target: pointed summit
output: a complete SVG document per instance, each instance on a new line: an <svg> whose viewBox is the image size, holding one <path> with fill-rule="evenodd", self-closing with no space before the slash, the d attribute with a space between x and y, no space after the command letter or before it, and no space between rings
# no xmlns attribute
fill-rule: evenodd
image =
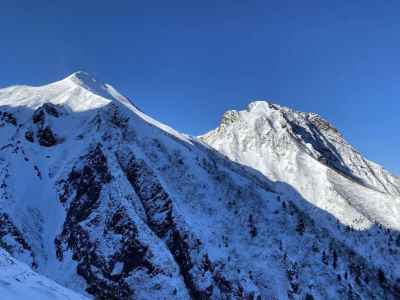
<svg viewBox="0 0 400 300"><path fill-rule="evenodd" d="M86 89L92 92L101 96L109 96L108 93L108 85L105 84L95 78L88 73L83 71L77 71L72 74L62 81L68 81L78 86Z"/></svg>
<svg viewBox="0 0 400 300"><path fill-rule="evenodd" d="M87 72L79 70L80 71L77 71L68 76L68 78L75 78L80 80L84 82L95 82L97 81L92 75Z"/></svg>
<svg viewBox="0 0 400 300"><path fill-rule="evenodd" d="M313 199L315 186L311 192L304 187L301 182L302 178L311 178L315 177L314 169L307 175L301 174L301 172L309 172L304 167L304 161L318 169L331 170L367 188L391 195L400 196L400 180L380 166L364 158L342 135L332 124L316 113L299 112L293 109L266 101L252 101L245 110L237 111L229 111L223 115L221 126L199 137L204 141L233 160L257 169L268 177L278 181L288 182L301 191L311 199ZM295 166L299 177L295 178L292 167L282 167L284 166Z"/></svg>
<svg viewBox="0 0 400 300"><path fill-rule="evenodd" d="M90 74L84 71L78 71L73 73L65 79L60 82L68 81L72 83L76 86L84 89L96 95L109 100L116 100L122 103L127 106L131 107L133 106L137 108L128 98L124 96L120 93L112 86L97 79Z"/></svg>

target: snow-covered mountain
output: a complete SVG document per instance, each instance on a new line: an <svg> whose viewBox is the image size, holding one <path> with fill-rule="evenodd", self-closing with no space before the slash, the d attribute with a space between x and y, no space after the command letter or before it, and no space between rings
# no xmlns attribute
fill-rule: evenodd
<svg viewBox="0 0 400 300"><path fill-rule="evenodd" d="M244 112L227 114L222 127L202 138L238 162L231 161L199 139L179 133L147 116L111 86L102 83L83 72L78 72L61 81L40 87L16 86L0 90L0 246L40 274L85 296L98 299L394 299L400 296L399 286L400 270L397 264L400 254L400 236L397 231L399 199L398 180L379 167L365 160L354 150L348 158L338 157L348 146L342 139L343 148L321 147L332 137L316 129L327 124L310 115L304 119L315 123L315 132L307 133L292 124L300 124L293 112L286 122L287 138L281 129L273 131L273 126L284 125L278 116L263 114L262 103L252 104L261 117L259 121ZM373 170L366 174L358 160ZM219 145L220 141L235 150L231 152ZM271 130L263 131L265 124L269 124ZM358 163L352 166L347 159Z"/></svg>
<svg viewBox="0 0 400 300"><path fill-rule="evenodd" d="M377 164L366 159L345 140L335 127L315 113L304 113L264 101L256 101L249 104L248 109L241 111L229 111L224 114L220 127L203 136L202 139L236 160L252 166L274 179L279 179L283 176L278 172L287 166L276 168L272 164L278 161L280 165L286 161L278 154L288 146L308 155L323 164L349 178L356 181L365 186L381 192L400 197L400 178L394 176ZM283 151L286 156L290 156L290 151ZM268 154L275 155L274 159L269 158ZM256 164L250 162L251 156Z"/></svg>
<svg viewBox="0 0 400 300"><path fill-rule="evenodd" d="M393 176L381 166L366 159L346 141L340 133L332 125L317 114L297 112L288 108L262 101L251 102L246 110L240 111L229 111L224 114L220 127L201 137L201 139L231 159L235 161L258 170L271 180L288 184L295 188L307 201L331 213L342 223L361 229L372 225L377 222L392 229L400 230L400 178Z"/></svg>

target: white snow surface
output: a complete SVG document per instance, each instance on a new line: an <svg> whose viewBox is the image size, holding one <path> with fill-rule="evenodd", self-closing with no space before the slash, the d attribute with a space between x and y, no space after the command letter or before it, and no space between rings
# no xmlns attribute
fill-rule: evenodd
<svg viewBox="0 0 400 300"><path fill-rule="evenodd" d="M89 299L85 297L65 288L51 280L34 272L26 265L14 259L4 250L0 249L0 298L3 300L82 300Z"/></svg>

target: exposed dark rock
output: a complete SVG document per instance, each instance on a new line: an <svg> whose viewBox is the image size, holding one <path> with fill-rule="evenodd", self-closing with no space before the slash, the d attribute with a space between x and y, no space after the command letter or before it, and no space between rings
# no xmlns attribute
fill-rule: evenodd
<svg viewBox="0 0 400 300"><path fill-rule="evenodd" d="M52 130L49 126L48 126L43 129L38 130L37 135L38 140L40 145L44 146L45 147L49 147L53 146L57 144L57 140Z"/></svg>
<svg viewBox="0 0 400 300"><path fill-rule="evenodd" d="M39 108L40 109L35 110L35 112L34 112L32 117L33 123L37 124L38 123L44 123L45 118L45 114L43 109Z"/></svg>
<svg viewBox="0 0 400 300"><path fill-rule="evenodd" d="M55 241L57 256L62 261L64 250L71 249L73 253L73 259L78 262L78 274L85 278L88 286L87 292L94 295L96 299L131 299L135 293L125 280L133 270L139 268L146 269L149 274L154 274L158 272L149 259L151 255L147 246L143 245L138 238L138 231L135 225L130 219L123 208L117 209L106 223L102 225L101 216L93 216L98 208L102 189L111 179L107 164L107 160L99 145L83 158L83 167L73 169L66 180L59 183L63 186L60 201L68 206L67 215L62 232ZM97 247L99 241L90 237L89 228L82 225L83 221L92 220L89 225L99 227L104 225L104 236L110 233L121 235L120 246L113 249L115 251L111 258L106 258L99 254ZM117 263L124 265L121 271L116 273L111 271Z"/></svg>
<svg viewBox="0 0 400 300"><path fill-rule="evenodd" d="M110 119L111 123L120 128L126 128L129 120L129 118L122 115L117 106L113 105L111 106L110 107Z"/></svg>
<svg viewBox="0 0 400 300"><path fill-rule="evenodd" d="M15 126L17 125L17 120L16 118L12 113L8 112L4 112L3 115L3 120L6 122L11 124Z"/></svg>
<svg viewBox="0 0 400 300"><path fill-rule="evenodd" d="M77 222L82 221L88 217L92 209L94 209L99 198L101 190L103 184L108 183L111 179L111 175L108 170L107 160L98 144L86 157L82 157L86 163L82 168L78 170L75 168L71 171L67 180L62 181L63 188L63 192L60 196L60 200L63 204L75 191L75 196L70 205L70 210L74 211L75 215L69 217Z"/></svg>
<svg viewBox="0 0 400 300"><path fill-rule="evenodd" d="M32 143L34 142L34 135L32 131L26 131L25 134L25 139Z"/></svg>
<svg viewBox="0 0 400 300"><path fill-rule="evenodd" d="M35 110L32 117L33 123L38 124L43 126L44 123L46 118L46 114L57 118L60 116L60 113L56 105L55 105L51 103L45 103L40 107Z"/></svg>
<svg viewBox="0 0 400 300"><path fill-rule="evenodd" d="M17 253L28 252L32 259L32 267L36 267L35 257L30 246L24 238L22 233L19 230L13 223L7 214L3 213L0 213L0 247L5 249L11 254L15 255ZM7 241L2 238L8 235L16 242L11 245Z"/></svg>
<svg viewBox="0 0 400 300"><path fill-rule="evenodd" d="M128 276L130 272L139 267L144 267L149 273L153 273L156 271L154 267L147 257L148 253L148 248L142 245L138 239L138 231L136 227L126 214L126 212L122 209L120 209L115 212L110 221L107 225L107 229L125 237L121 250L114 255L112 264L118 262L123 263L122 273L120 275Z"/></svg>
<svg viewBox="0 0 400 300"><path fill-rule="evenodd" d="M58 118L60 115L59 110L58 112L57 106L51 103L47 103L43 104L43 108L46 112L54 117Z"/></svg>
<svg viewBox="0 0 400 300"><path fill-rule="evenodd" d="M253 238L257 236L257 230L256 226L254 222L253 215L251 214L250 213L248 221L249 225L250 234Z"/></svg>

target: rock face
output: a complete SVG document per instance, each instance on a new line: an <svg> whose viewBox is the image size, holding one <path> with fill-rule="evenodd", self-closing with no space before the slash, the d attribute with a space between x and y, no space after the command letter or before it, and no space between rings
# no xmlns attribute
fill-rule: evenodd
<svg viewBox="0 0 400 300"><path fill-rule="evenodd" d="M336 200L338 209L332 213L306 198L289 181L278 183L267 174L229 160L199 140L183 135L145 115L109 85L102 84L85 73L77 73L61 81L42 87L12 87L0 91L0 111L14 115L17 125L4 121L0 129L0 217L0 245L18 259L30 265L36 271L77 292L96 299L377 299L395 299L399 297L400 270L396 267L400 252L400 237L395 228L396 212L391 217L373 220L365 216L350 200L344 204L342 198L321 199L321 203ZM317 146L310 153L294 143L322 167L335 170L336 178L371 192L397 201L395 188L383 181L382 186L350 173L348 167L317 133L304 132L293 125L290 130ZM227 134L235 125L245 129L239 112L227 113L223 128L213 134ZM325 131L336 131L322 121L310 116L315 127ZM277 140L270 138L270 142L283 145L279 154L283 155L292 140ZM360 230L345 221L359 217ZM251 149L261 142L248 139L245 146ZM384 185L390 192L378 192ZM277 124L290 125L279 119ZM257 129L264 125L257 120Z"/></svg>

